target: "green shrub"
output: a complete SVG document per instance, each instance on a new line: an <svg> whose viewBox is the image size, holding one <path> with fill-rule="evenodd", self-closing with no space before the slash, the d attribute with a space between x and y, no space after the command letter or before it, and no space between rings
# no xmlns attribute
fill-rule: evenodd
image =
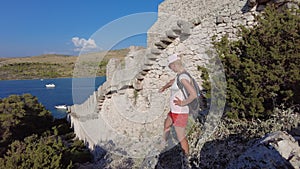
<svg viewBox="0 0 300 169"><path fill-rule="evenodd" d="M300 81L300 23L299 10L292 11L287 10L279 12L271 6L266 8L262 16L257 17L258 24L253 29L247 29L241 26L241 38L236 41L230 42L226 36L220 41L214 43L219 55L223 62L227 81L227 105L229 109L227 115L233 118L267 118L271 115L274 108L282 105L287 106L292 106L300 103L299 97Z"/></svg>
<svg viewBox="0 0 300 169"><path fill-rule="evenodd" d="M53 118L50 112L46 110L44 106L39 103L37 98L29 94L25 94L21 96L16 95L12 95L6 98L0 100L0 134L1 136L0 141L1 147L6 147L14 140L19 139L23 139L28 136L34 133L40 134L44 132L50 128Z"/></svg>
<svg viewBox="0 0 300 169"><path fill-rule="evenodd" d="M98 73L101 74L103 76L107 75L106 74L106 67L108 63L108 60L103 60L99 63L98 68L99 66Z"/></svg>
<svg viewBox="0 0 300 169"><path fill-rule="evenodd" d="M211 86L210 85L209 78L209 74L207 68L199 66L198 65L197 70L201 72L201 76L199 77L201 77L203 90L204 90L208 91L206 93L206 97L208 98L212 97L210 95Z"/></svg>
<svg viewBox="0 0 300 169"><path fill-rule="evenodd" d="M68 163L64 163L63 158L63 153L66 149L61 140L61 139L53 137L43 137L39 139L37 135L33 135L25 138L23 142L19 141L15 141L10 145L10 149L7 152L4 158L0 160L4 168L10 169L21 168L19 169L38 168L47 168L51 169L64 168L70 168L72 164L70 161Z"/></svg>
<svg viewBox="0 0 300 169"><path fill-rule="evenodd" d="M21 168L19 169L36 168L69 168L74 167L73 163L83 163L94 160L93 157L83 142L77 139L73 140L75 136L66 120L61 119L53 121L53 118L50 112L46 110L44 106L39 103L37 98L29 94L25 94L21 96L15 95L8 96L8 98L0 99L0 135L3 137L0 137L0 168L10 169Z"/></svg>

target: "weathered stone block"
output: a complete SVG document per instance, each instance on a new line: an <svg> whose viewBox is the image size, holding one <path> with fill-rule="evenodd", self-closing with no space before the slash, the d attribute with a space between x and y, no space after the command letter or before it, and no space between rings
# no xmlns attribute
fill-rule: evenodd
<svg viewBox="0 0 300 169"><path fill-rule="evenodd" d="M150 60L146 60L144 64L144 65L148 66L152 66L155 62L156 61Z"/></svg>
<svg viewBox="0 0 300 169"><path fill-rule="evenodd" d="M158 55L151 54L147 54L146 57L146 58L150 60L154 60L158 59Z"/></svg>
<svg viewBox="0 0 300 169"><path fill-rule="evenodd" d="M224 23L230 23L231 21L230 17L226 16L228 17L223 17L224 21L223 19Z"/></svg>
<svg viewBox="0 0 300 169"><path fill-rule="evenodd" d="M177 24L181 29L181 35L190 35L191 33L191 28L193 28L193 25L190 23L186 21L182 20L178 20L177 23Z"/></svg>
<svg viewBox="0 0 300 169"><path fill-rule="evenodd" d="M157 55L161 54L161 50L155 49L157 48L152 48L151 51L151 53Z"/></svg>
<svg viewBox="0 0 300 169"><path fill-rule="evenodd" d="M179 35L174 32L175 31L169 30L167 31L166 32L166 36L170 38L173 38L174 39L178 37Z"/></svg>
<svg viewBox="0 0 300 169"><path fill-rule="evenodd" d="M165 49L168 45L161 42L157 42L156 41L155 46L157 46L158 49Z"/></svg>
<svg viewBox="0 0 300 169"><path fill-rule="evenodd" d="M192 23L196 26L200 24L201 24L201 20L198 16L196 19L195 17L192 21Z"/></svg>
<svg viewBox="0 0 300 169"><path fill-rule="evenodd" d="M216 19L216 23L217 25L223 23L224 23L224 18L221 16L217 16Z"/></svg>
<svg viewBox="0 0 300 169"><path fill-rule="evenodd" d="M143 80L145 78L144 75L140 74L139 73L136 77L136 79L141 80Z"/></svg>
<svg viewBox="0 0 300 169"><path fill-rule="evenodd" d="M163 42L163 43L168 45L174 41L175 40L167 37L163 37L159 39L161 40L159 41Z"/></svg>
<svg viewBox="0 0 300 169"><path fill-rule="evenodd" d="M174 33L179 34L181 33L182 29L180 26L176 25L177 26L172 26L171 29Z"/></svg>

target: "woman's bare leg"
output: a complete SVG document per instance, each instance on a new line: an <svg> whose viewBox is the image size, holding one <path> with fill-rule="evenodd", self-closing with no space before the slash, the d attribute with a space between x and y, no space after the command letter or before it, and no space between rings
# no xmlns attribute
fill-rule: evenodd
<svg viewBox="0 0 300 169"><path fill-rule="evenodd" d="M171 127L173 123L171 118L168 114L167 117L164 122L164 126L163 137L164 141L168 141L167 140L170 134L170 127Z"/></svg>
<svg viewBox="0 0 300 169"><path fill-rule="evenodd" d="M190 154L189 153L189 147L187 139L185 133L185 127L179 127L175 126L175 128L176 134L178 139L185 154L186 155Z"/></svg>

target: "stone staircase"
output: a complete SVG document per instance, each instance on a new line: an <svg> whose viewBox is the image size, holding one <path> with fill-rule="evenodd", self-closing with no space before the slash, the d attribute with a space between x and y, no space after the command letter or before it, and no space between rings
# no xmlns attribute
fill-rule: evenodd
<svg viewBox="0 0 300 169"><path fill-rule="evenodd" d="M97 109L100 111L106 98L111 98L111 94L124 89L132 87L138 91L143 89L142 81L150 70L152 70L152 66L157 63L157 61L164 49L168 47L176 38L189 36L191 34L191 30L196 25L182 20L178 20L176 26L174 26L165 32L165 36L160 37L159 41L154 43L155 46L148 48L138 55L144 58L142 59L138 65L141 65L135 69L130 69L133 71L129 72L126 70L118 70L114 72L114 80L105 84L98 89L98 105ZM135 74L135 77L130 76L126 78L127 74L131 75ZM133 53L129 53L129 56L132 55L135 51L131 52Z"/></svg>

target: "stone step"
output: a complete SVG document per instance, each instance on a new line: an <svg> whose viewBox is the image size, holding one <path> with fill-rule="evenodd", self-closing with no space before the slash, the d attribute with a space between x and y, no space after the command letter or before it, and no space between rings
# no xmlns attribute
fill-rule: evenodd
<svg viewBox="0 0 300 169"><path fill-rule="evenodd" d="M105 96L103 95L99 95L98 98L98 100L104 100L105 98Z"/></svg>
<svg viewBox="0 0 300 169"><path fill-rule="evenodd" d="M109 98L109 100L112 96L113 95L109 94L105 96L107 97L105 98Z"/></svg>
<svg viewBox="0 0 300 169"><path fill-rule="evenodd" d="M183 36L190 35L191 33L191 29L192 29L194 25L186 21L182 20L178 20L177 23L177 24L181 29L181 35L185 35Z"/></svg>
<svg viewBox="0 0 300 169"><path fill-rule="evenodd" d="M142 81L136 80L133 84L134 89L138 90L142 90L143 88Z"/></svg>
<svg viewBox="0 0 300 169"><path fill-rule="evenodd" d="M190 29L194 28L194 25L190 22L183 20L177 20L177 25L181 28L181 32L185 26L186 27Z"/></svg>
<svg viewBox="0 0 300 169"><path fill-rule="evenodd" d="M126 92L125 93L126 90L127 89L123 90L125 89L122 89L118 91L119 96L120 95L124 95Z"/></svg>
<svg viewBox="0 0 300 169"><path fill-rule="evenodd" d="M192 23L196 26L201 24L201 20L198 16L198 18L194 18L192 21Z"/></svg>
<svg viewBox="0 0 300 169"><path fill-rule="evenodd" d="M145 75L149 72L147 71L146 71L139 72L143 75Z"/></svg>
<svg viewBox="0 0 300 169"><path fill-rule="evenodd" d="M156 55L160 55L161 53L161 51L156 48L152 48L151 51L152 54Z"/></svg>
<svg viewBox="0 0 300 169"><path fill-rule="evenodd" d="M158 59L158 56L153 54L148 54L147 53L146 58L150 60L154 60Z"/></svg>
<svg viewBox="0 0 300 169"><path fill-rule="evenodd" d="M150 60L146 60L144 64L144 65L148 66L152 66L155 62L156 61Z"/></svg>
<svg viewBox="0 0 300 169"><path fill-rule="evenodd" d="M180 36L174 32L175 31L169 30L167 32L166 30L166 35L167 37L175 39L176 38Z"/></svg>
<svg viewBox="0 0 300 169"><path fill-rule="evenodd" d="M163 37L159 39L161 40L160 41L165 44L169 45L170 44L175 40L167 37Z"/></svg>
<svg viewBox="0 0 300 169"><path fill-rule="evenodd" d="M157 42L156 41L155 46L157 46L158 49L165 49L168 45L163 43L160 41L161 42Z"/></svg>
<svg viewBox="0 0 300 169"><path fill-rule="evenodd" d="M148 71L152 69L152 67L147 65L143 65L142 70L144 71Z"/></svg>
<svg viewBox="0 0 300 169"><path fill-rule="evenodd" d="M182 29L178 24L176 26L172 26L171 29L174 33L179 34L181 33Z"/></svg>
<svg viewBox="0 0 300 169"><path fill-rule="evenodd" d="M144 78L144 75L143 75L139 73L136 77L136 79L141 80L145 79Z"/></svg>

